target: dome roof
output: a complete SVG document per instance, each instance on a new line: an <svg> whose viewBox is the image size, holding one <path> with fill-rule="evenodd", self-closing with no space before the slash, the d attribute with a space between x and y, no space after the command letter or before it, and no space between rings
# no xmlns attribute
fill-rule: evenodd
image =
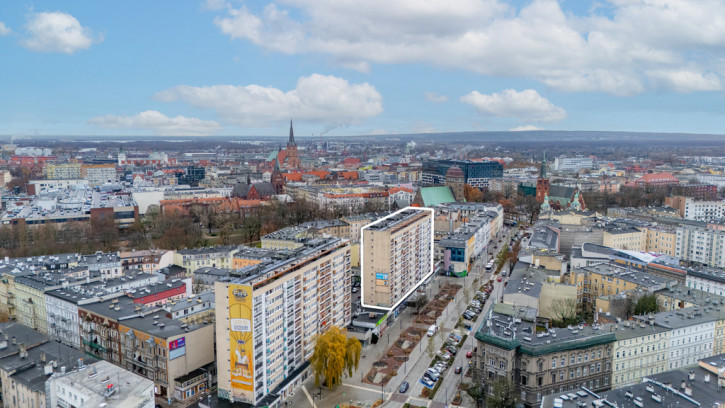
<svg viewBox="0 0 725 408"><path fill-rule="evenodd" d="M455 165L449 168L446 174L446 179L453 178L464 178L464 174L461 168Z"/></svg>

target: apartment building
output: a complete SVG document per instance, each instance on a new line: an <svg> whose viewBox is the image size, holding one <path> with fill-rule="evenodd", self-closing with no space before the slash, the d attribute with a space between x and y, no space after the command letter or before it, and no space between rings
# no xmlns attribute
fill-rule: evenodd
<svg viewBox="0 0 725 408"><path fill-rule="evenodd" d="M616 388L640 382L641 378L668 370L667 358L669 342L670 330L660 327L633 321L626 321L616 324L613 329L616 337L613 349L613 358L612 387Z"/></svg>
<svg viewBox="0 0 725 408"><path fill-rule="evenodd" d="M238 250L237 246L216 246L212 247L206 247L178 250L174 255L174 264L186 268L188 276L192 276L195 270L201 267L224 268L231 268L233 264L233 255Z"/></svg>
<svg viewBox="0 0 725 408"><path fill-rule="evenodd" d="M562 172L577 172L581 169L590 169L594 167L594 162L591 157L577 156L575 157L556 157L554 161L554 170Z"/></svg>
<svg viewBox="0 0 725 408"><path fill-rule="evenodd" d="M54 373L47 381L49 394L45 397L50 401L49 407L91 406L109 408L155 408L154 391L154 382L149 380L110 363L103 361L99 361L85 366L84 370L78 370ZM124 382L118 382L122 378Z"/></svg>
<svg viewBox="0 0 725 408"><path fill-rule="evenodd" d="M648 316L637 316L636 319L646 324L653 324L670 330L667 358L667 369L675 369L697 363L700 359L712 356L714 352L714 343L716 322L723 319L725 312L714 309L699 307L692 307L673 311L663 312Z"/></svg>
<svg viewBox="0 0 725 408"><path fill-rule="evenodd" d="M725 201L715 200L711 200L707 201L703 200L696 200L695 198L687 197L684 200L684 205L683 218L690 220L703 221L708 221L725 217Z"/></svg>
<svg viewBox="0 0 725 408"><path fill-rule="evenodd" d="M45 165L46 179L62 180L67 179L82 179L81 172L81 163L73 163L55 164L49 163Z"/></svg>
<svg viewBox="0 0 725 408"><path fill-rule="evenodd" d="M234 402L244 402L255 405L271 405L285 398L307 377L308 361L314 349L314 337L332 326L346 327L351 321L350 298L351 273L349 241L333 238L310 240L287 257L268 261L231 272L228 278L215 283L216 332L217 364L219 397Z"/></svg>
<svg viewBox="0 0 725 408"><path fill-rule="evenodd" d="M677 247L674 255L685 261L695 262L703 265L720 268L725 267L725 231L718 228L713 228L704 223L699 223L691 222L689 223L683 223L677 227Z"/></svg>
<svg viewBox="0 0 725 408"><path fill-rule="evenodd" d="M650 227L645 230L646 240L645 251L654 253L663 254L675 257L677 245L677 236L676 231L673 227L672 229L659 227Z"/></svg>
<svg viewBox="0 0 725 408"><path fill-rule="evenodd" d="M81 178L87 180L90 186L97 186L118 181L118 177L116 167L114 164L83 164L80 170L81 172Z"/></svg>
<svg viewBox="0 0 725 408"><path fill-rule="evenodd" d="M725 273L723 270L714 268L700 268L696 269L687 269L686 284L688 288L698 289L705 292L715 294L721 296L725 296Z"/></svg>
<svg viewBox="0 0 725 408"><path fill-rule="evenodd" d="M394 213L365 228L362 233L361 250L361 277L363 289L363 303L371 307L392 308L401 302L432 270L433 230L433 211L425 210L407 209Z"/></svg>
<svg viewBox="0 0 725 408"><path fill-rule="evenodd" d="M608 296L615 296L633 290L639 290L650 293L667 288L669 286L677 283L673 280L624 267L611 262L584 267L573 270L570 274L570 284L577 286L577 301L589 310L598 310L602 307L596 303L598 298ZM608 312L603 308L600 312Z"/></svg>
<svg viewBox="0 0 725 408"><path fill-rule="evenodd" d="M617 227L613 228L604 228L602 239L602 245L612 248L636 251L646 251L646 229L641 229L633 227Z"/></svg>
<svg viewBox="0 0 725 408"><path fill-rule="evenodd" d="M145 250L125 251L118 253L121 263L122 269L126 271L134 269L138 269L146 273L152 273L174 264L174 250L164 250L154 249L152 250Z"/></svg>
<svg viewBox="0 0 725 408"><path fill-rule="evenodd" d="M486 321L475 335L478 340L477 355L478 368L482 374L482 384L486 395L493 393L493 383L500 378L513 381L516 391L525 407L531 408L539 406L543 397L555 393L570 392L581 387L585 387L595 392L611 389L613 343L615 342L615 334L599 326L580 326L560 329L556 328L538 332L534 314L520 312L526 308L513 308L512 315L502 314L491 311Z"/></svg>
<svg viewBox="0 0 725 408"><path fill-rule="evenodd" d="M293 250L304 246L302 240L307 237L307 229L299 226L294 226L277 230L261 237L261 249L282 250Z"/></svg>
<svg viewBox="0 0 725 408"><path fill-rule="evenodd" d="M191 324L169 317L164 309L157 307L145 307L134 302L132 298L123 296L112 299L78 306L79 314L82 351L87 355L113 363L154 382L155 397L185 403L189 401L188 388L193 387L197 393L207 389L209 385L201 377L198 383L189 385L184 381L178 386L176 379L183 378L201 368L210 369L214 359L214 329L212 324Z"/></svg>

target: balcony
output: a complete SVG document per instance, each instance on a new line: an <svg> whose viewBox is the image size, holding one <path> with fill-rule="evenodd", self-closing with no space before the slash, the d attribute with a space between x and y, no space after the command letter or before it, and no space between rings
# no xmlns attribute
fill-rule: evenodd
<svg viewBox="0 0 725 408"><path fill-rule="evenodd" d="M104 347L92 341L86 340L84 338L83 343L83 344L88 346L92 348L103 352L107 352L108 351L107 348Z"/></svg>

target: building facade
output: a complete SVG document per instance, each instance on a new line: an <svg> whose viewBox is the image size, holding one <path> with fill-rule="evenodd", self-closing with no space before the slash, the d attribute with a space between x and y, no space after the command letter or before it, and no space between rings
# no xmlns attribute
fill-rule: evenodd
<svg viewBox="0 0 725 408"><path fill-rule="evenodd" d="M271 260L236 271L227 280L215 282L216 334L217 362L219 397L230 401L269 405L275 402L267 400L274 394L286 399L306 375L309 360L314 349L314 337L334 326L345 327L351 322L350 299L351 274L350 269L350 246L348 241L335 238L312 240L296 251L295 255L283 260Z"/></svg>
<svg viewBox="0 0 725 408"><path fill-rule="evenodd" d="M408 209L384 218L364 229L361 244L361 276L363 288L364 303L372 307L391 308L404 299L432 270L433 265L431 261L433 240L432 230L433 222L432 211Z"/></svg>

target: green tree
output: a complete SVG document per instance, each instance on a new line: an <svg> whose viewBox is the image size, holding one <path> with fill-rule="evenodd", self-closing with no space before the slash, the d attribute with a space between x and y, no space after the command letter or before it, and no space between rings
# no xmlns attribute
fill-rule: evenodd
<svg viewBox="0 0 725 408"><path fill-rule="evenodd" d="M360 357L362 347L359 341L354 338L348 338L343 330L336 326L333 326L323 334L316 336L316 344L310 362L314 371L315 379L315 385L319 387L321 376L324 380L324 383L331 389L340 384L344 372L347 371L349 376L352 376L353 371L357 369Z"/></svg>
<svg viewBox="0 0 725 408"><path fill-rule="evenodd" d="M659 304L658 306L656 295L652 294L648 294L640 297L637 301L634 310L634 315L642 315L652 313L659 311Z"/></svg>
<svg viewBox="0 0 725 408"><path fill-rule="evenodd" d="M516 392L515 386L513 382L503 377L500 377L492 383L492 390L491 394L487 396L486 403L486 408L516 408L519 401L518 395Z"/></svg>

